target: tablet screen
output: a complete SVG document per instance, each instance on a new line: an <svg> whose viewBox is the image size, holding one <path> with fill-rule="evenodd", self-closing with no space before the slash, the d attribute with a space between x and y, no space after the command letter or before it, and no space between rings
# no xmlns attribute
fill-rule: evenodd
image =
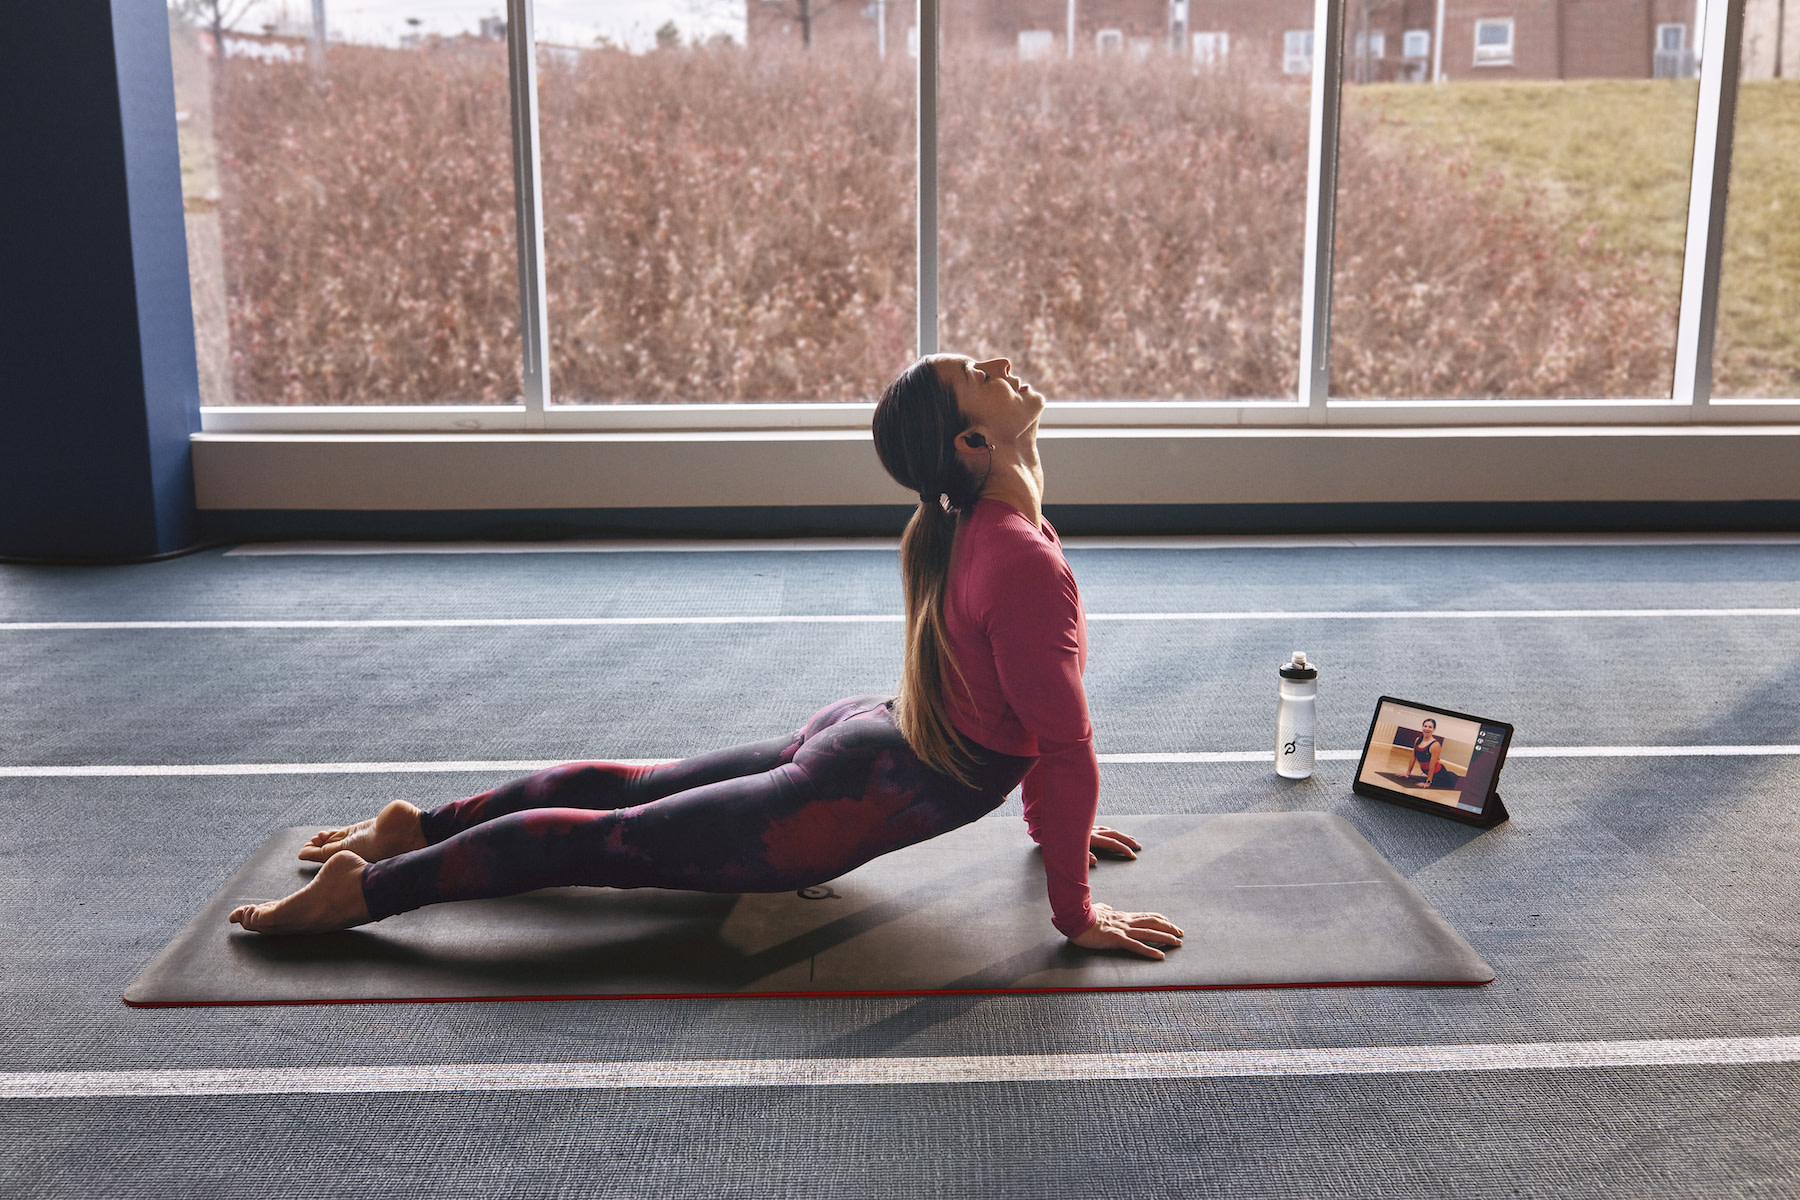
<svg viewBox="0 0 1800 1200"><path fill-rule="evenodd" d="M1472 814L1482 813L1510 737L1511 727L1383 697L1378 706L1356 781L1387 793L1399 793L1411 800L1434 803Z"/></svg>

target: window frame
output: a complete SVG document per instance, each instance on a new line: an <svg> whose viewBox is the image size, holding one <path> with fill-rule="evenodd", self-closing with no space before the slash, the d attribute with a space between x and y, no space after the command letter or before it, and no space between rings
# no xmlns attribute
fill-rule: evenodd
<svg viewBox="0 0 1800 1200"><path fill-rule="evenodd" d="M1189 36L1191 57L1198 66L1217 67L1225 65L1229 61L1231 50L1231 36L1229 31L1216 30L1193 31Z"/></svg>
<svg viewBox="0 0 1800 1200"><path fill-rule="evenodd" d="M1347 0L1315 0L1315 21L1312 40L1307 217L1299 393L1296 398L1201 401L1107 400L1052 403L1044 416L1046 427L1085 428L1478 426L1511 425L1608 426L1698 422L1741 424L1800 421L1800 396L1770 399L1713 398L1711 392L1713 342L1743 15L1739 5L1709 5L1695 36L1711 69L1701 74L1672 394L1668 397L1548 400L1342 399L1328 395L1331 276ZM752 404L560 404L553 401L545 288L532 0L506 0L524 361L524 403L506 405L302 406L215 406L200 410L205 433L432 432L455 433L616 431L677 434L721 430L795 432L866 427L873 404L853 401ZM922 354L936 352L938 237L936 144L939 0L919 0L919 189L917 346Z"/></svg>
<svg viewBox="0 0 1800 1200"><path fill-rule="evenodd" d="M1316 49L1320 40L1316 29L1284 30L1282 49L1282 75L1296 75L1311 74L1317 58ZM1302 42L1306 48L1302 51L1294 49L1295 45ZM1309 163L1309 172L1314 164Z"/></svg>
<svg viewBox="0 0 1800 1200"><path fill-rule="evenodd" d="M1473 51L1472 65L1476 67L1510 67L1515 64L1516 48L1516 20L1511 17L1496 18L1479 18L1474 21L1472 29ZM1482 33L1485 28L1504 28L1506 35L1503 52L1496 48L1483 49Z"/></svg>
<svg viewBox="0 0 1800 1200"><path fill-rule="evenodd" d="M1053 30L1039 29L1018 30L1017 39L1017 53L1020 61L1034 61L1055 57L1056 35Z"/></svg>

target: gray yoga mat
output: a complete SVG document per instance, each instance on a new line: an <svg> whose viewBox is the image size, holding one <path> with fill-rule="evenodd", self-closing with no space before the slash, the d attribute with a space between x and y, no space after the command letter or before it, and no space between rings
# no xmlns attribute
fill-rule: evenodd
<svg viewBox="0 0 1800 1200"><path fill-rule="evenodd" d="M1039 857L1017 816L993 815L965 828L874 861L826 885L796 893L728 895L561 887L509 898L434 906L332 935L282 936L247 934L224 920L233 906L282 896L303 884L313 869L294 858L314 827L286 829L271 837L129 986L123 999L134 1006L801 994L844 994L1488 983L1493 971L1345 819L1323 813L1108 817L1146 847L1137 862L1106 860L1093 872L1094 895L1122 910L1161 910L1184 928L1187 944L1160 962L1073 948L1051 928Z"/></svg>

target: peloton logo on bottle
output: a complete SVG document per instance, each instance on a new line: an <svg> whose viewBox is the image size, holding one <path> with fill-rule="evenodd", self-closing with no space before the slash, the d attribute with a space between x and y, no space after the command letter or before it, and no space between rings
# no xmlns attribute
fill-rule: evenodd
<svg viewBox="0 0 1800 1200"><path fill-rule="evenodd" d="M1293 754L1296 750L1297 744L1297 740L1290 740L1284 744L1282 751L1284 756Z"/></svg>

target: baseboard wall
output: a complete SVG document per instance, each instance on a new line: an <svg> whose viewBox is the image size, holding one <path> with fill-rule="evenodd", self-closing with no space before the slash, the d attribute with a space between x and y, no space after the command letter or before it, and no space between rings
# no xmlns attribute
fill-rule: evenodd
<svg viewBox="0 0 1800 1200"><path fill-rule="evenodd" d="M1800 501L1654 502L1539 502L1390 504L1046 505L1046 515L1062 533L1072 536L1492 532L1800 532ZM205 510L201 514L203 536L210 542L307 540L553 540L576 538L748 538L897 536L913 510L906 506L864 505L555 510L313 511L275 510Z"/></svg>

